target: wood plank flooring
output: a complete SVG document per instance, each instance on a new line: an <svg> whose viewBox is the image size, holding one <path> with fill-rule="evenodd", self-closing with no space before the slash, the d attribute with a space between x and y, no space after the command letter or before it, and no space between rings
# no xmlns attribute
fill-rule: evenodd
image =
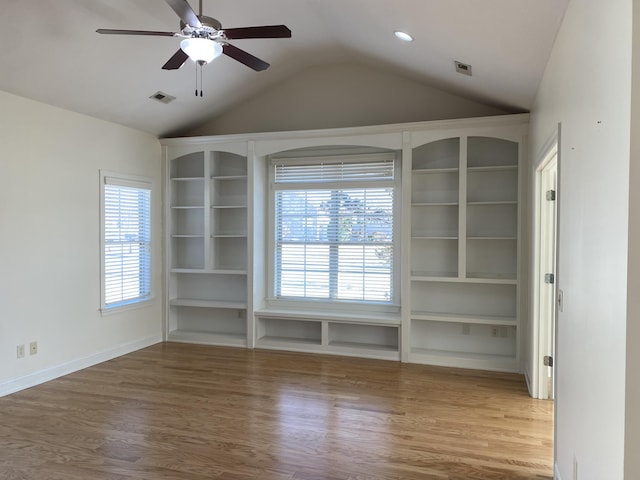
<svg viewBox="0 0 640 480"><path fill-rule="evenodd" d="M363 359L169 343L160 344L0 399L0 479L75 480L166 480L193 480L280 479L295 480L552 479L552 402L529 399L522 376L422 366Z"/></svg>

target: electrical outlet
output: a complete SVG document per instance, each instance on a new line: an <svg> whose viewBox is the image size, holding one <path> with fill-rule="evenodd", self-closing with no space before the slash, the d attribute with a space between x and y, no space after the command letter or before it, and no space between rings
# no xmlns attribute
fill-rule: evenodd
<svg viewBox="0 0 640 480"><path fill-rule="evenodd" d="M25 345L23 344L19 345L18 345L16 349L17 358L20 359L20 358L24 358L25 354Z"/></svg>
<svg viewBox="0 0 640 480"><path fill-rule="evenodd" d="M508 331L507 327L501 326L495 326L491 327L491 336L494 337L503 338L507 338L508 336Z"/></svg>
<svg viewBox="0 0 640 480"><path fill-rule="evenodd" d="M38 353L38 345L37 341L34 341L30 343L30 355L34 355Z"/></svg>

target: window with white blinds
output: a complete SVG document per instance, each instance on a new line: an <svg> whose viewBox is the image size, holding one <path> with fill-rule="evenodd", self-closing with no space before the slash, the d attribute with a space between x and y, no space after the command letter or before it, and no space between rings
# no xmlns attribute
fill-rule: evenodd
<svg viewBox="0 0 640 480"><path fill-rule="evenodd" d="M151 297L151 183L119 177L102 176L102 309L109 309L145 301Z"/></svg>
<svg viewBox="0 0 640 480"><path fill-rule="evenodd" d="M280 299L299 299L394 303L394 199L395 181L394 172L395 154L390 154L355 155L272 160L272 185L274 193L274 246L273 259L274 297Z"/></svg>

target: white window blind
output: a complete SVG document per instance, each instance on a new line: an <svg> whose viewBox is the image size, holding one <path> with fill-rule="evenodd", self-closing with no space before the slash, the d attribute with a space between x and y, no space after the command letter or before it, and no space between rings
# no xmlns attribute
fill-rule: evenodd
<svg viewBox="0 0 640 480"><path fill-rule="evenodd" d="M376 154L372 155L353 155L342 157L319 157L299 159L277 159L273 161L275 202L274 296L283 299L317 299L391 303L394 299L393 285L394 231L393 205L394 195L394 154Z"/></svg>
<svg viewBox="0 0 640 480"><path fill-rule="evenodd" d="M151 294L151 193L150 184L118 178L104 177L103 200L103 308L111 308L148 300Z"/></svg>

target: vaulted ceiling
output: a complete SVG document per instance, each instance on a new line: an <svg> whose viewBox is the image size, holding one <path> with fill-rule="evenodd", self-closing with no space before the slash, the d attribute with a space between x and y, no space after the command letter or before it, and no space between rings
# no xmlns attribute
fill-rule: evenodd
<svg viewBox="0 0 640 480"><path fill-rule="evenodd" d="M0 20L0 90L160 135L180 131L221 115L241 102L309 68L351 62L381 69L506 111L521 112L530 109L568 0L333 0L202 0L204 15L218 19L227 28L261 25L285 24L292 30L292 38L235 40L228 42L270 63L270 68L259 73L224 55L202 68L203 98L194 96L197 68L190 60L178 70L170 71L160 68L179 47L180 37L98 35L97 28L167 31L179 31L179 18L164 0L2 0ZM177 98L164 106L148 97L159 91ZM455 72L454 60L472 65L472 77ZM416 39L406 44L393 37L394 30L406 31ZM199 1L191 0L191 5L197 13Z"/></svg>

